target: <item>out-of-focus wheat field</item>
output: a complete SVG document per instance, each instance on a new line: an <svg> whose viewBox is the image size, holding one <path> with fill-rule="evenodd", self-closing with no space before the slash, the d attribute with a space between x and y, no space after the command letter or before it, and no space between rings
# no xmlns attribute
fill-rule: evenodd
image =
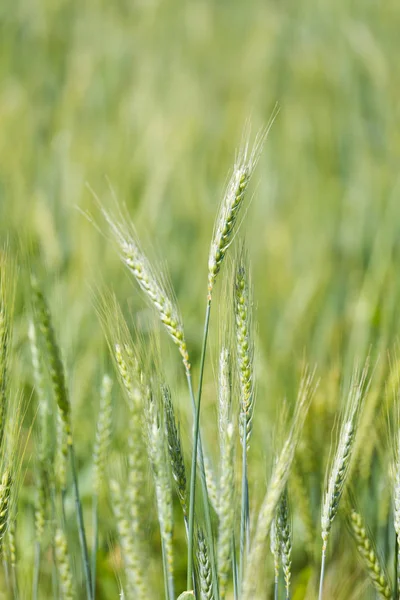
<svg viewBox="0 0 400 600"><path fill-rule="evenodd" d="M110 288L115 292L129 323L136 326L146 341L159 324L120 261L97 205L120 206L129 213L146 250L168 271L182 312L196 383L207 282L207 260L215 216L244 131L251 122L251 136L268 123L276 105L280 108L263 149L236 246L245 240L251 264L255 298L257 397L250 454L251 508L256 512L270 474L277 427L285 405L292 406L304 362L316 367L320 382L297 459L315 528L315 561L307 552L298 492L293 492L293 600L316 597L320 544L319 508L330 443L344 389L355 364L370 353L374 374L359 432L354 492L391 573L394 538L391 532L390 448L386 423L386 396L392 397L397 371L396 347L400 325L400 101L400 6L396 0L310 1L113 0L1 0L0 15L0 244L7 245L20 267L14 335L13 389L31 398L33 381L26 336L31 307L27 287L29 269L38 270L48 296L67 369L85 515L90 532L91 463L101 377L105 371L115 374L96 307L99 294ZM335 523L326 576L326 599L367 598L374 596L343 520ZM211 456L216 450L216 375L223 306L230 295L232 252L218 283L212 317L210 352L206 367L202 414L203 438ZM27 438L23 471L29 485L21 487L18 530L21 559L21 598L30 598L33 530L32 486L35 434ZM98 599L117 598L120 557L108 498L101 502L102 525L98 565ZM164 372L179 410L184 447L190 451L191 411L179 358L160 328ZM160 551L154 509L145 522L154 587L149 597L162 597ZM124 404L116 383L114 390L115 419L112 458L124 445ZM177 588L184 589L186 561L184 530L177 510L176 540ZM77 546L72 491L67 504L72 547ZM26 411L26 427L35 416L34 395ZM50 590L50 566L40 585ZM272 557L266 557L266 570L272 573ZM271 597L273 588L266 586L264 598ZM79 579L79 558L73 565Z"/></svg>

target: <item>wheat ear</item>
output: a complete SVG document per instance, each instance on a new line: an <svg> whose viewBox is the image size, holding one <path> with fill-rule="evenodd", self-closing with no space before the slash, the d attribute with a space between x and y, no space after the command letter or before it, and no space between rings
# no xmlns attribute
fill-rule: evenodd
<svg viewBox="0 0 400 600"><path fill-rule="evenodd" d="M274 562L274 600L278 600L279 590L280 559L281 554L280 550L280 546L279 527L277 520L277 515L273 520L271 525L270 538L270 546L271 552L273 556Z"/></svg>
<svg viewBox="0 0 400 600"><path fill-rule="evenodd" d="M183 454L179 429L176 422L174 409L169 389L164 385L162 389L164 416L167 442L172 474L174 480L177 493L183 513L186 527L187 527L187 484L186 471Z"/></svg>
<svg viewBox="0 0 400 600"><path fill-rule="evenodd" d="M148 392L144 383L140 366L130 342L124 341L115 345L115 358L121 383L126 393L129 413L128 463L129 469L127 487L127 492L130 502L131 525L134 538L134 545L140 555L141 537L141 514L143 506L144 472L144 457L143 419L145 404Z"/></svg>
<svg viewBox="0 0 400 600"><path fill-rule="evenodd" d="M297 444L314 390L313 379L313 374L306 371L301 383L292 427L275 466L267 491L261 506L249 555L242 585L242 595L241 600L250 600L255 597L257 578L264 555L264 545L272 524L277 506L286 484Z"/></svg>
<svg viewBox="0 0 400 600"><path fill-rule="evenodd" d="M323 542L322 549L321 574L320 581L319 600L322 600L323 594L323 584L325 565L327 544L333 521L336 516L345 485L347 476L349 470L359 415L363 398L365 393L365 387L368 370L368 362L361 374L356 370L353 376L348 397L346 410L340 432L338 444L330 472L321 515L321 533Z"/></svg>
<svg viewBox="0 0 400 600"><path fill-rule="evenodd" d="M234 236L236 224L245 199L247 188L260 156L266 136L268 132L269 127L258 134L252 150L250 150L248 140L243 146L239 153L223 198L216 221L209 254L208 267L208 296L210 301L216 279L219 272L228 249L232 242Z"/></svg>
<svg viewBox="0 0 400 600"><path fill-rule="evenodd" d="M71 468L76 509L77 521L87 596L88 600L93 600L89 558L84 523L82 505L80 499L75 454L72 437L71 420L71 407L66 385L64 370L60 350L57 343L52 323L50 312L47 303L36 279L32 278L31 282L34 296L34 303L38 326L46 346L50 374L53 386L54 395L60 415L62 424L65 434Z"/></svg>
<svg viewBox="0 0 400 600"><path fill-rule="evenodd" d="M178 348L186 370L190 370L189 356L185 339L182 319L172 294L164 284L161 277L156 274L148 259L142 250L135 234L125 223L116 221L103 209L103 214L113 233L123 262L134 276L138 284L156 310L169 335Z"/></svg>
<svg viewBox="0 0 400 600"><path fill-rule="evenodd" d="M0 451L2 450L6 426L8 403L7 391L8 379L8 367L12 328L12 317L15 292L14 266L6 253L0 253Z"/></svg>
<svg viewBox="0 0 400 600"><path fill-rule="evenodd" d="M251 293L244 256L241 255L237 269L234 290L234 306L237 361L238 365L240 396L239 434L242 447L242 468L241 501L240 546L240 581L243 577L245 559L249 551L249 506L247 464L247 453L251 434L254 406L254 378L253 359L254 349L251 322L252 318L251 303Z"/></svg>
<svg viewBox="0 0 400 600"><path fill-rule="evenodd" d="M74 592L68 547L66 538L64 532L58 528L55 534L55 545L58 571L59 575L61 596L63 600L73 600L75 596Z"/></svg>
<svg viewBox="0 0 400 600"><path fill-rule="evenodd" d="M95 600L96 592L97 551L98 545L98 501L104 482L104 476L107 459L107 454L111 439L111 429L112 407L111 397L112 381L106 373L103 378L101 386L100 397L100 405L96 431L95 443L93 453L93 486L92 509L93 542L92 545L92 580L93 600Z"/></svg>
<svg viewBox="0 0 400 600"><path fill-rule="evenodd" d="M14 511L11 511L8 529L7 534L8 547L10 560L11 572L11 582L13 598L19 599L19 591L17 569L17 556L16 533L17 518Z"/></svg>
<svg viewBox="0 0 400 600"><path fill-rule="evenodd" d="M139 600L145 600L148 596L148 590L143 578L142 565L141 557L134 544L134 539L130 521L127 517L127 513L125 509L125 503L130 500L124 494L119 483L112 479L110 482L110 488L113 507L113 511L115 516L124 564L125 572L130 594L130 596Z"/></svg>
<svg viewBox="0 0 400 600"><path fill-rule="evenodd" d="M218 510L219 521L218 534L218 570L220 599L224 600L226 596L231 560L231 549L235 510L234 503L234 428L232 420L230 362L229 351L225 347L221 349L219 365L219 382L218 405L219 409L218 414L220 455L220 468Z"/></svg>
<svg viewBox="0 0 400 600"><path fill-rule="evenodd" d="M191 376L189 356L185 339L182 320L172 293L163 282L163 278L157 275L142 250L135 234L125 223L113 220L106 210L102 209L103 214L113 233L118 246L122 260L129 269L136 279L140 287L156 310L169 335L178 348L184 365L195 423L196 423L196 407ZM191 490L194 485L196 470L196 460L198 451L201 469L201 480L204 512L206 521L207 535L212 538L212 531L211 518L205 474L201 440L198 445L198 425L194 426L194 448L192 460ZM188 552L191 556L188 569L189 586L192 579L192 571L194 510L194 495L191 491L191 497L189 511L189 535ZM213 558L213 548L211 552Z"/></svg>
<svg viewBox="0 0 400 600"><path fill-rule="evenodd" d="M194 517L196 478L197 450L199 444L201 453L200 424L201 400L205 360L211 311L212 294L215 283L228 249L233 240L236 222L244 200L249 181L258 161L268 129L258 135L251 154L247 142L237 160L217 217L210 249L208 264L208 287L206 308L200 364L200 369L197 399L194 403L195 415L193 437L194 441L192 455L190 487L188 562L187 577L187 587L189 587L192 579L193 561ZM214 595L218 596L218 584L211 521L208 503L206 503L205 510L207 534L210 544L210 556L213 574ZM201 472L203 489L205 477ZM207 498L207 493L203 493L203 497ZM191 383L188 378L189 385L191 389Z"/></svg>
<svg viewBox="0 0 400 600"><path fill-rule="evenodd" d="M199 574L200 588L200 600L214 600L212 581L212 574L207 543L203 531L199 528L197 536L197 557Z"/></svg>
<svg viewBox="0 0 400 600"><path fill-rule="evenodd" d="M11 489L12 489L13 481L10 469L7 468L4 472L1 479L0 488L0 557L3 553L5 535L9 524L10 511Z"/></svg>
<svg viewBox="0 0 400 600"><path fill-rule="evenodd" d="M158 516L162 545L164 564L164 572L167 584L167 600L173 600L175 597L174 586L174 563L173 540L173 514L172 495L167 466L165 452L165 442L164 429L162 425L160 415L156 406L155 401L151 399L148 404L147 409L148 443L148 453L151 463L154 477Z"/></svg>
<svg viewBox="0 0 400 600"><path fill-rule="evenodd" d="M289 600L290 596L291 572L292 558L291 560L292 550L292 530L289 509L289 505L287 488L286 488L282 495L277 510L277 522L279 530L279 534L280 550L282 562L282 566L284 577L286 593L286 600Z"/></svg>
<svg viewBox="0 0 400 600"><path fill-rule="evenodd" d="M355 540L357 548L362 558L368 574L376 590L381 597L385 599L391 599L393 596L391 588L385 571L381 565L372 541L369 536L360 514L356 510L352 509L349 515L349 522L350 530Z"/></svg>

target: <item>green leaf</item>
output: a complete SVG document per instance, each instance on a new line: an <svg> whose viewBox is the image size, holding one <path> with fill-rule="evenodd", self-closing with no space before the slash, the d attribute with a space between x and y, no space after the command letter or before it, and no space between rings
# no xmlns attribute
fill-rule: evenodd
<svg viewBox="0 0 400 600"><path fill-rule="evenodd" d="M193 591L185 591L179 596L177 600L192 600L195 598L194 593Z"/></svg>

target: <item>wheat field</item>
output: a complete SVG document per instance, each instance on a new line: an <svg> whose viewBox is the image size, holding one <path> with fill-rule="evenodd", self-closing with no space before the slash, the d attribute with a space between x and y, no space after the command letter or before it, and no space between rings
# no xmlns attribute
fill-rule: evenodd
<svg viewBox="0 0 400 600"><path fill-rule="evenodd" d="M0 599L55 599L278 600L347 600L400 597L400 395L399 320L400 208L397 174L400 155L399 52L400 9L396 1L290 1L132 0L3 0L0 4L0 484Z"/></svg>

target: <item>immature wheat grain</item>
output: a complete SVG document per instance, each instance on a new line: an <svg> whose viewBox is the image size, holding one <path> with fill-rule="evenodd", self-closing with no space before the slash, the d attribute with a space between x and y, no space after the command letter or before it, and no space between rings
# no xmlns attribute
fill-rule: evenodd
<svg viewBox="0 0 400 600"><path fill-rule="evenodd" d="M85 578L87 599L92 600L93 596L88 552L82 507L80 499L78 480L75 461L75 452L72 439L71 420L71 407L66 385L64 370L60 350L57 343L47 303L36 279L32 277L31 281L34 298L34 304L37 322L47 349L47 357L54 395L56 401L61 422L61 435L62 439L61 450L61 459L65 458L66 451L69 455L72 475L77 521Z"/></svg>
<svg viewBox="0 0 400 600"><path fill-rule="evenodd" d="M354 375L349 394L347 409L340 433L339 441L330 473L321 516L321 521L323 545L323 552L325 552L328 539L332 524L337 512L339 504L343 491L350 464L351 456L354 444L358 418L365 390L364 391L367 374L367 366L359 377L357 371Z"/></svg>
<svg viewBox="0 0 400 600"><path fill-rule="evenodd" d="M290 597L291 569L292 562L291 558L292 550L292 531L290 519L287 488L285 490L281 497L277 510L277 521L279 529L280 548L286 593L286 599L288 600Z"/></svg>
<svg viewBox="0 0 400 600"><path fill-rule="evenodd" d="M172 473L178 496L182 509L186 523L187 515L187 487L186 470L183 455L179 430L176 423L174 410L169 389L165 385L162 388L164 415L166 430L166 435Z"/></svg>
<svg viewBox="0 0 400 600"><path fill-rule="evenodd" d="M319 600L322 600L323 594L323 584L327 544L333 521L337 513L339 505L343 492L350 464L357 428L358 419L365 391L368 368L368 361L360 376L357 369L355 372L351 383L345 415L340 433L338 445L329 476L328 483L321 514L321 533L323 542L322 551L321 572L320 581Z"/></svg>
<svg viewBox="0 0 400 600"><path fill-rule="evenodd" d="M112 500L112 504L121 545L126 577L128 585L130 597L140 600L147 600L148 596L147 586L143 578L142 563L142 558L135 547L130 522L127 517L127 512L125 508L125 503L126 499L120 485L116 480L110 480L110 488Z"/></svg>
<svg viewBox="0 0 400 600"><path fill-rule="evenodd" d="M11 337L12 327L12 317L13 311L15 286L14 277L14 267L7 254L0 254L0 451L2 450L4 437L5 433L8 403L7 390L8 380L8 367Z"/></svg>
<svg viewBox="0 0 400 600"><path fill-rule="evenodd" d="M55 535L55 545L58 571L59 575L62 600L73 600L75 596L74 592L68 547L66 538L63 531L61 529L57 529Z"/></svg>
<svg viewBox="0 0 400 600"><path fill-rule="evenodd" d="M104 375L101 386L99 414L97 424L95 443L93 454L93 486L92 509L93 542L92 545L92 580L93 600L95 599L96 589L97 556L98 538L98 500L104 483L105 475L105 469L107 461L107 454L110 443L111 435L111 424L112 410L111 397L112 381L108 375Z"/></svg>
<svg viewBox="0 0 400 600"><path fill-rule="evenodd" d="M198 543L197 552L197 556L199 573L200 587L200 600L214 600L212 581L212 574L207 545L203 531L199 528L197 538Z"/></svg>
<svg viewBox="0 0 400 600"><path fill-rule="evenodd" d="M60 352L55 336L49 309L47 303L36 279L32 277L32 288L34 295L35 305L35 309L37 313L38 325L41 332L47 348L47 356L49 363L49 369L53 387L55 399L59 408L61 417L64 423L68 439L68 444L71 445L70 403L66 386L64 370Z"/></svg>
<svg viewBox="0 0 400 600"><path fill-rule="evenodd" d="M218 531L218 544L217 548L218 562L219 592L221 600L226 598L231 559L232 532L233 530L235 509L234 504L234 429L231 412L231 389L229 355L227 348L222 348L219 363L219 384L218 403L219 409L218 413L220 458L220 469L218 507L219 524Z"/></svg>
<svg viewBox="0 0 400 600"><path fill-rule="evenodd" d="M280 544L279 529L279 525L277 521L277 517L276 515L271 525L270 540L270 546L274 561L274 600L278 600L279 588L280 561L281 551Z"/></svg>
<svg viewBox="0 0 400 600"><path fill-rule="evenodd" d="M219 501L218 505L219 509L218 546L218 563L219 591L220 599L224 600L226 596L231 562L231 553L232 533L234 526L235 507L234 504L234 468L233 464L234 452L234 433L233 422L228 422L226 430L223 455L221 457L221 473L220 478Z"/></svg>
<svg viewBox="0 0 400 600"><path fill-rule="evenodd" d="M112 407L111 397L112 381L108 375L104 375L102 382L100 396L100 404L97 425L95 443L93 454L93 485L95 494L99 496L104 482L105 468L107 460L107 455L111 439L111 429Z"/></svg>
<svg viewBox="0 0 400 600"><path fill-rule="evenodd" d="M9 525L7 533L8 551L11 569L11 584L12 594L13 598L19 598L18 578L17 571L17 557L16 534L16 514L10 514Z"/></svg>
<svg viewBox="0 0 400 600"><path fill-rule="evenodd" d="M240 388L240 402L239 433L242 446L242 473L241 496L240 541L240 580L243 579L244 566L249 550L250 537L249 526L249 508L247 462L247 454L251 432L254 404L253 344L251 328L251 309L250 290L244 256L241 256L236 274L234 294L234 306L236 341L236 350Z"/></svg>
<svg viewBox="0 0 400 600"><path fill-rule="evenodd" d="M40 461L47 464L47 468L50 468L51 459L50 455L51 453L49 435L48 417L49 413L48 399L45 389L44 377L42 359L38 344L37 334L35 324L31 320L28 330L28 336L30 344L31 357L36 396L37 396L39 419L39 457Z"/></svg>
<svg viewBox="0 0 400 600"><path fill-rule="evenodd" d="M57 406L56 413L56 434L57 442L54 467L56 483L57 483L63 497L65 497L67 488L67 468L68 458L69 436L68 429L66 426L65 421L59 408Z"/></svg>
<svg viewBox="0 0 400 600"><path fill-rule="evenodd" d="M102 212L113 233L120 252L121 259L134 276L138 284L155 308L161 320L175 344L177 345L186 369L190 369L189 357L185 340L182 320L175 301L167 286L162 282L162 278L156 274L149 261L141 249L136 235L125 223L114 221L108 213L103 208Z"/></svg>
<svg viewBox="0 0 400 600"><path fill-rule="evenodd" d="M10 502L11 492L13 481L10 469L6 469L2 476L0 487L0 556L2 555L5 535L8 527L9 522L10 510Z"/></svg>
<svg viewBox="0 0 400 600"><path fill-rule="evenodd" d="M158 519L160 527L160 531L163 548L165 576L166 576L169 600L175 599L174 584L174 563L173 540L173 511L172 496L165 453L165 443L164 430L161 424L160 416L154 400L150 400L147 409L148 443L148 453L151 462L154 478L156 495Z"/></svg>
<svg viewBox="0 0 400 600"><path fill-rule="evenodd" d="M125 390L128 402L129 416L129 431L128 444L129 448L128 459L129 471L128 478L127 493L130 499L130 507L133 533L135 540L135 545L140 544L141 533L142 529L140 523L143 502L144 476L144 467L143 418L146 399L149 392L143 380L143 375L130 341L127 339L123 342L115 344L115 359L122 384Z"/></svg>
<svg viewBox="0 0 400 600"><path fill-rule="evenodd" d="M36 488L35 515L35 532L36 540L41 540L43 536L45 528L46 519L47 511L47 472L41 468L39 464L38 470L38 474Z"/></svg>
<svg viewBox="0 0 400 600"><path fill-rule="evenodd" d="M214 471L214 468L212 464L208 454L204 453L203 458L204 475L205 475L209 501L215 512L218 514L219 509L218 504L218 488ZM202 464L199 464L200 469Z"/></svg>
<svg viewBox="0 0 400 600"><path fill-rule="evenodd" d="M386 573L381 565L373 544L369 537L360 514L352 509L349 515L349 521L350 529L355 540L359 552L364 562L367 572L371 579L376 590L381 597L387 599L391 599L393 595Z"/></svg>
<svg viewBox="0 0 400 600"><path fill-rule="evenodd" d="M219 377L218 400L218 417L219 437L220 455L224 454L224 450L227 424L231 421L231 384L230 361L230 354L228 348L224 347L221 350L219 362Z"/></svg>
<svg viewBox="0 0 400 600"><path fill-rule="evenodd" d="M249 146L247 141L238 156L222 202L220 208L216 222L214 233L210 249L208 265L208 298L210 302L216 278L219 272L228 249L233 240L235 228L239 214L244 202L245 195L252 175L258 162L268 129L260 132L258 136L251 152L249 152Z"/></svg>
<svg viewBox="0 0 400 600"><path fill-rule="evenodd" d="M248 445L251 434L254 405L254 380L253 363L254 347L251 326L251 293L245 263L243 258L241 258L237 270L235 284L234 302L235 306L234 311L235 315L236 333L236 349L240 387L240 439L242 445Z"/></svg>

